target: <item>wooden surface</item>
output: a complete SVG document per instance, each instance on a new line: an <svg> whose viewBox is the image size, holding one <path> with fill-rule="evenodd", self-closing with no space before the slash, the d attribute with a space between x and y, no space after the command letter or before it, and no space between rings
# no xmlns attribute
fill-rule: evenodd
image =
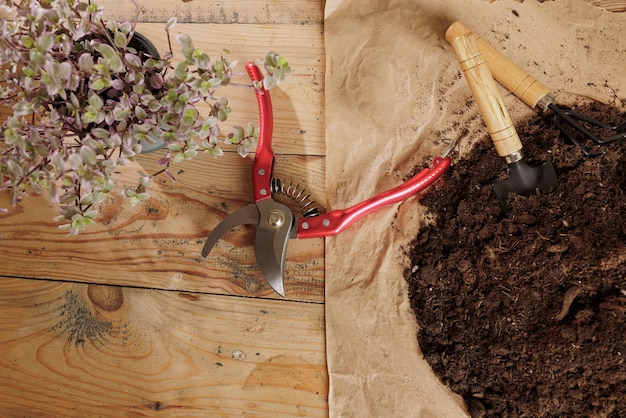
<svg viewBox="0 0 626 418"><path fill-rule="evenodd" d="M0 416L129 416L154 414L176 416L326 416L328 384L325 359L324 326L324 240L291 240L287 252L284 301L274 294L262 278L253 251L254 230L244 226L225 236L206 259L199 255L206 236L223 218L252 200L250 173L253 156L243 159L229 148L220 160L202 156L175 168L176 184L163 177L152 183L148 204L132 208L120 194L137 179L137 171L152 172L163 151L141 157L121 172L117 190L100 212L101 223L77 237L67 237L52 220L56 212L44 198L31 198L0 217L0 273L4 290L0 293ZM180 20L174 31L188 33L197 45L214 57L224 47L240 62L263 57L269 49L286 56L294 72L272 95L275 112L274 150L277 154L275 175L306 186L321 207L325 202L323 1L206 1L140 0L146 9L137 28L162 50L166 48L164 22L175 14ZM234 125L257 118L256 100L250 90L229 89ZM101 1L110 16L125 20L133 15L129 0L107 0ZM7 205L7 195L2 195L0 206Z"/></svg>

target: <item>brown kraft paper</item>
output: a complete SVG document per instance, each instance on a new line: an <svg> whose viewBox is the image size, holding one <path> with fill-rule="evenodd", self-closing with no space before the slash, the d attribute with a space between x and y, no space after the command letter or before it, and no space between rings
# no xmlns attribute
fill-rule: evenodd
<svg viewBox="0 0 626 418"><path fill-rule="evenodd" d="M626 14L608 12L583 0L553 1L412 0L327 0L325 13L326 71L327 181L328 209L346 208L405 181L417 166L432 165L432 159L446 148L445 140L463 136L453 158L458 159L474 141L488 135L450 45L444 39L445 30L454 21L461 21L556 93L560 103L566 103L575 94L618 105L626 96L626 78L622 69L626 55ZM414 197L372 213L326 243L326 309L330 415L334 417L467 417L463 401L439 381L421 355L417 339L417 326L409 302L403 271L410 267L404 252L427 219L418 198ZM502 88L503 97L514 122L535 112Z"/></svg>

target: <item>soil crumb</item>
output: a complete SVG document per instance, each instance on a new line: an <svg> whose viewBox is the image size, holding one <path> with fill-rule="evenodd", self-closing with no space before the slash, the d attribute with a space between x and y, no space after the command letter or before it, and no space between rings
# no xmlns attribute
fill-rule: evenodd
<svg viewBox="0 0 626 418"><path fill-rule="evenodd" d="M626 160L626 140L603 145L606 154L589 158L558 132L549 115L539 115L518 128L527 161L531 166L550 160L557 170L560 190L549 194L525 196L510 195L507 210L502 209L490 185L508 176L506 164L496 153L488 137L478 142L466 157L451 167L444 181L438 182L421 202L434 222L420 231L409 250L412 266L406 272L412 306L419 324L418 339L425 358L442 381L465 399L470 414L475 417L626 417ZM594 103L581 105L575 111L612 123L626 123L626 116L611 106Z"/></svg>

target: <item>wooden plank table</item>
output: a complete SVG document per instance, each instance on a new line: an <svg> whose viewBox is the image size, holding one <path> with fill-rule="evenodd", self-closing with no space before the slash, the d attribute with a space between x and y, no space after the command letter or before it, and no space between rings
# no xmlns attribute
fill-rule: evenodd
<svg viewBox="0 0 626 418"><path fill-rule="evenodd" d="M253 251L254 230L243 226L222 239L207 259L199 255L206 236L223 218L252 200L250 173L253 156L243 159L230 149L220 160L202 156L175 169L177 183L161 178L152 183L148 204L132 208L121 195L125 187L135 182L138 171L153 172L163 151L139 157L120 174L118 188L99 213L101 223L76 237L67 237L52 220L56 212L44 198L32 197L0 217L0 273L3 289L0 293L0 416L126 416L158 414L176 416L328 416L324 320L324 240L291 240L287 255L285 278L286 299L279 298L262 279ZM275 111L274 149L277 154L275 175L302 184L323 207L325 199L323 0L213 1L140 0L145 9L137 28L163 50L167 47L163 23L172 15L180 19L173 32L185 32L211 57L227 47L238 62L262 58L269 49L286 56L294 72L272 95ZM234 124L257 118L256 101L248 89L229 90ZM135 11L127 0L100 0L110 18L129 19ZM2 195L0 206L7 206L7 195Z"/></svg>

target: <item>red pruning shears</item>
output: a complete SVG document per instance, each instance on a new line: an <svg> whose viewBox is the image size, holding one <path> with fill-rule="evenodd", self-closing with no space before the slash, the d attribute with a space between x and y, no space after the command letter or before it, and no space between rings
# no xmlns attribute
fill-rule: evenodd
<svg viewBox="0 0 626 418"><path fill-rule="evenodd" d="M283 272L288 240L297 238L302 239L323 237L336 235L359 219L382 207L405 199L425 189L436 181L451 164L451 158L447 156L452 146L440 157L434 158L432 169L425 169L403 184L346 209L334 210L324 214L319 214L316 209L306 211L302 219L296 220L291 209L273 199L272 194L286 194L304 208L309 202L303 204L309 196L301 196L302 189L285 185L272 177L274 162L274 154L271 146L273 126L273 117L271 99L268 91L261 86L255 88L260 115L259 138L252 171L254 202L238 210L227 217L211 232L202 250L202 256L206 257L219 239L227 232L240 225L256 225L255 255L262 274L274 291L284 297ZM261 71L254 63L248 63L245 68L255 85L259 85L263 78Z"/></svg>

